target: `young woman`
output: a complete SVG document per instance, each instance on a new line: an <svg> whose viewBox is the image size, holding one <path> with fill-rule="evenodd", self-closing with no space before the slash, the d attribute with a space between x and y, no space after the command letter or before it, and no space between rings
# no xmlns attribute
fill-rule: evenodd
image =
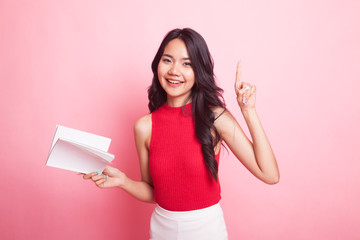
<svg viewBox="0 0 360 240"><path fill-rule="evenodd" d="M91 179L101 188L120 187L139 200L157 204L151 218L150 237L156 239L227 239L227 233L222 211L219 202L221 197L218 176L218 168L221 145L224 142L244 166L256 177L267 184L276 184L279 180L279 171L275 157L255 109L256 87L240 81L240 62L237 68L235 87L237 101L252 138L252 142L248 139L235 119L226 108L221 94L222 90L215 83L212 59L205 41L198 33L190 28L172 30L164 38L152 63L153 80L148 92L150 113L137 120L134 127L135 141L140 163L141 181L132 180L119 170L108 166L102 174L91 173L84 175L84 179Z"/></svg>

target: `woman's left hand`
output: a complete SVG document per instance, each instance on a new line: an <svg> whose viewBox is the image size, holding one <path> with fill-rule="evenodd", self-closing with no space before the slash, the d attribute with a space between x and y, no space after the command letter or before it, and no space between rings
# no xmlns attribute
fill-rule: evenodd
<svg viewBox="0 0 360 240"><path fill-rule="evenodd" d="M255 108L256 94L256 88L255 86L248 83L242 82L241 81L241 62L239 61L237 65L236 77L235 84L235 93L236 91L238 105L240 106L241 110L242 111Z"/></svg>

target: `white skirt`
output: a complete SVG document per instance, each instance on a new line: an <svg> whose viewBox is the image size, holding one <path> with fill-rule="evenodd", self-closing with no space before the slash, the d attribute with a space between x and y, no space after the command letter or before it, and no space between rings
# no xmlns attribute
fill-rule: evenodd
<svg viewBox="0 0 360 240"><path fill-rule="evenodd" d="M150 240L204 240L202 239L210 240L228 240L227 232L222 210L219 203L207 208L190 211L169 211L164 209L157 205L151 217L150 230Z"/></svg>

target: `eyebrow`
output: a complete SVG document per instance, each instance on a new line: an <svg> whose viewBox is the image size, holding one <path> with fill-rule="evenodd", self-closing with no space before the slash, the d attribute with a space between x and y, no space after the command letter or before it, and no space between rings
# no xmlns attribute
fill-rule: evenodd
<svg viewBox="0 0 360 240"><path fill-rule="evenodd" d="M168 54L164 54L162 55L173 59L175 58L171 55L169 54ZM182 60L190 60L190 58L182 58Z"/></svg>

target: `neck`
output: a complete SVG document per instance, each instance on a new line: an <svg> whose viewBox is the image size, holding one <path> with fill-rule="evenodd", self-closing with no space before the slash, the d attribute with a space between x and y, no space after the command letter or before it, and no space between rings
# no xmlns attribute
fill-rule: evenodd
<svg viewBox="0 0 360 240"><path fill-rule="evenodd" d="M190 98L183 99L177 98L172 98L168 96L166 102L167 105L171 107L180 107L185 105L191 102L193 100Z"/></svg>

